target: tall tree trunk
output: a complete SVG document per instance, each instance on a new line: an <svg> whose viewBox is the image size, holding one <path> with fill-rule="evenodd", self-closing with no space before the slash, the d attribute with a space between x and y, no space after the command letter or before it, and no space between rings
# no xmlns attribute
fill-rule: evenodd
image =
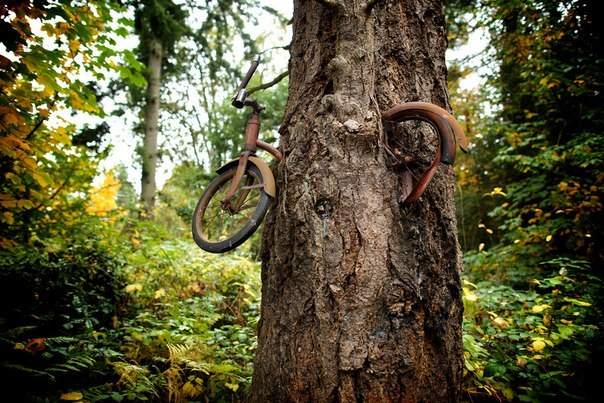
<svg viewBox="0 0 604 403"><path fill-rule="evenodd" d="M141 200L147 217L152 215L155 203L156 185L156 171L158 156L158 133L160 102L160 91L161 71L163 52L161 43L156 39L152 39L149 47L149 51L147 67L149 72L148 83L146 94L146 99L144 129L145 129L142 154L142 169Z"/></svg>
<svg viewBox="0 0 604 403"><path fill-rule="evenodd" d="M379 113L401 102L428 101L447 108L446 69L444 57L446 43L441 0L294 0L294 38L291 47L289 99L281 132L285 158L275 169L279 189L278 200L269 213L263 235L262 304L258 346L250 401L368 401L373 402L460 401L463 354L461 339L462 306L460 278L461 264L453 202L454 183L452 167L441 165L423 197L416 204L400 206L397 200L401 177L388 162L383 146L384 134ZM434 156L430 146L413 140L428 134L421 128L407 132L410 150L419 162Z"/></svg>

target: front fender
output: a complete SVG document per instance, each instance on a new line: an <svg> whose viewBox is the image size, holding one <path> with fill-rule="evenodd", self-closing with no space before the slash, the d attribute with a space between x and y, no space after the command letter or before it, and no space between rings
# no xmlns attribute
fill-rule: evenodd
<svg viewBox="0 0 604 403"><path fill-rule="evenodd" d="M274 198L276 197L276 186L274 178L271 170L267 163L263 160L257 157L250 156L248 159L248 164L252 164L256 166L260 171L264 182L263 185L264 191L270 196ZM237 166L239 163L239 158L227 162L216 171L219 175L233 166Z"/></svg>

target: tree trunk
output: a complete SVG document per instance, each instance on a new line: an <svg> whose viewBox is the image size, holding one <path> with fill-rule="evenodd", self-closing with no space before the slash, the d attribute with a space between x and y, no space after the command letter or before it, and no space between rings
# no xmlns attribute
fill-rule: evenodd
<svg viewBox="0 0 604 403"><path fill-rule="evenodd" d="M147 66L148 72L148 84L146 92L145 118L144 125L145 130L143 143L142 156L142 170L141 193L141 199L146 216L149 217L152 215L155 203L156 185L156 171L158 156L158 133L160 102L160 90L161 70L163 53L161 43L155 39L149 44L149 53Z"/></svg>
<svg viewBox="0 0 604 403"><path fill-rule="evenodd" d="M394 170L386 157L380 113L401 102L428 101L447 108L444 19L441 0L295 0L293 41L291 47L289 99L281 132L284 160L275 168L279 195L265 222L262 252L262 311L258 329L259 340L250 400L258 402L279 401L311 402L354 401L385 402L460 401L463 355L461 336L462 309L460 277L461 264L453 202L454 183L452 167L441 165L422 198L413 205L399 205L400 173ZM419 141L429 134L420 124L398 131L420 166L434 156L434 146Z"/></svg>

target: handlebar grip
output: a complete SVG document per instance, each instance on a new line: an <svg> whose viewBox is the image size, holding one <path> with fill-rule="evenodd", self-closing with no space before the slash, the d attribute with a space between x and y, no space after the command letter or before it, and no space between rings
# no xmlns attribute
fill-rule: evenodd
<svg viewBox="0 0 604 403"><path fill-rule="evenodd" d="M238 90L246 87L249 82L250 81L258 66L260 61L260 57L259 55L255 55L253 59L252 64L243 79L239 87L238 86Z"/></svg>
<svg viewBox="0 0 604 403"><path fill-rule="evenodd" d="M259 64L260 60L260 55L258 54L253 57L252 63L249 69L245 75L241 83L238 87L235 94L232 99L232 105L240 109L244 106L244 103L247 96L245 89L251 79L257 68Z"/></svg>
<svg viewBox="0 0 604 403"><path fill-rule="evenodd" d="M243 108L245 105L245 101L247 97L247 91L243 88L237 92L233 98L232 103L233 106L239 109Z"/></svg>

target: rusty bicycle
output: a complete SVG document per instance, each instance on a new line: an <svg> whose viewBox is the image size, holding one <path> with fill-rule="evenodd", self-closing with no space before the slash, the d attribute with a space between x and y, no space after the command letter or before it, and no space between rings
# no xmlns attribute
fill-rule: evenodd
<svg viewBox="0 0 604 403"><path fill-rule="evenodd" d="M271 200L276 197L276 189L275 180L268 164L256 155L257 149L265 150L278 160L282 161L282 154L274 147L259 139L260 127L260 112L264 109L256 100L249 98L246 88L261 61L257 54L231 100L232 105L239 109L249 107L252 111L247 123L244 148L239 157L225 164L217 170L218 175L205 190L199 200L193 214L192 229L193 238L199 247L208 252L221 253L234 249L247 240L258 228L265 216ZM453 165L457 146L467 153L467 143L461 127L452 115L442 108L428 102L408 102L391 108L382 114L383 127L387 133L392 133L394 122L402 122L410 120L418 120L427 122L436 130L439 145L436 150L434 162L418 179L411 172L410 164L403 158L385 140L384 148L390 157L394 167L402 171L402 192L399 200L402 205L416 202L426 189L440 163Z"/></svg>
<svg viewBox="0 0 604 403"><path fill-rule="evenodd" d="M270 168L266 162L256 156L257 149L259 148L268 152L278 160L282 159L281 153L274 147L259 139L260 127L260 113L264 109L256 100L249 98L246 88L260 62L260 56L256 54L250 67L232 98L231 104L238 109L249 107L252 111L247 123L244 149L238 158L228 162L217 170L218 175L205 190L199 200L193 214L192 231L193 237L198 246L207 252L220 253L230 251L245 242L256 230L264 218L269 206L270 199L275 197L276 193L275 181Z"/></svg>

